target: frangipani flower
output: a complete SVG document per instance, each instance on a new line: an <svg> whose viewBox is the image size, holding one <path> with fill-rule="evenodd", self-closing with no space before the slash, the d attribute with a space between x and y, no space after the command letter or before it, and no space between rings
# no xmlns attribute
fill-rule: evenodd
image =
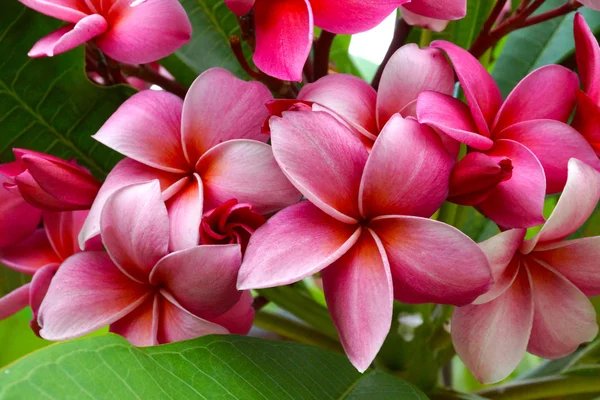
<svg viewBox="0 0 600 400"><path fill-rule="evenodd" d="M358 370L365 371L379 350L390 328L394 298L407 303L433 302L466 305L486 291L492 280L485 255L467 236L451 226L429 219L447 197L449 175L455 160L446 151L439 137L431 128L397 115L389 120L369 154L362 142L334 117L327 112L285 112L282 118L272 117L271 124L273 151L282 170L308 200L287 208L275 215L252 235L239 276L238 289L273 287L293 283L321 271L328 306L346 353Z"/></svg>
<svg viewBox="0 0 600 400"><path fill-rule="evenodd" d="M573 123L573 127L577 129L586 139L594 149L597 155L600 156L600 124L597 123L600 119L600 48L597 40L581 14L577 13L574 20L574 32L576 47L576 56L578 68L583 90L577 90L577 111ZM597 6L600 11L600 3Z"/></svg>
<svg viewBox="0 0 600 400"><path fill-rule="evenodd" d="M89 209L101 185L88 171L73 162L69 162L50 155L22 149L13 149L17 161L0 165L0 248L13 245L25 239L35 231L40 223L43 211L65 211Z"/></svg>
<svg viewBox="0 0 600 400"><path fill-rule="evenodd" d="M17 244L0 250L0 263L19 272L29 275L33 275L31 282L24 285L0 299L0 319L3 319L19 311L29 304L33 312L32 329L37 333L39 329L37 322L38 309L54 275L62 262L72 255L80 251L77 240L78 234L89 211L72 211L70 212L47 212L43 213L44 228L37 229L29 237ZM93 240L87 243L86 250L101 250L102 246L99 241Z"/></svg>
<svg viewBox="0 0 600 400"><path fill-rule="evenodd" d="M586 297L600 295L600 236L574 240L564 240L581 226L593 212L600 198L600 173L579 160L571 159L569 163L569 177L563 193L554 211L539 233L532 239L524 241L525 230L517 229L506 231L480 244L489 259L495 283L490 291L479 298L471 305L456 309L452 321L452 339L458 354L478 380L485 383L497 382L508 376L516 367L526 351L544 358L554 359L563 357L575 351L581 343L592 340L598 332L594 307Z"/></svg>
<svg viewBox="0 0 600 400"><path fill-rule="evenodd" d="M288 109L305 109L311 106L316 111L329 111L371 146L387 122L394 114L399 113L404 117L415 116L416 99L421 92L431 90L450 95L454 87L454 76L452 68L440 50L432 48L421 49L415 44L409 44L400 48L390 59L384 70L378 92L362 79L348 74L334 74L326 76L313 83L304 86L298 96L298 101L288 100L274 100L270 105L270 114L281 116L282 112Z"/></svg>
<svg viewBox="0 0 600 400"><path fill-rule="evenodd" d="M110 173L100 191L80 236L80 244L100 233L100 213L108 197L118 189L131 184L159 179L171 220L171 234L170 249L174 251L196 246L199 242L199 229L204 208L210 210L232 199L252 205L257 213L267 214L299 201L300 195L280 170L273 156L271 147L264 142L267 137L261 133L261 127L268 114L264 104L273 97L265 86L257 82L243 82L224 69L216 68L204 72L193 84L183 102L176 96L166 92L146 91L138 93L125 102L95 135L95 139L127 156Z"/></svg>
<svg viewBox="0 0 600 400"><path fill-rule="evenodd" d="M569 119L575 103L575 94L578 84L577 76L566 68L556 65L544 66L534 71L524 78L503 101L498 87L484 67L464 49L446 41L434 41L431 46L444 50L452 62L466 97L468 105L450 96L435 92L422 92L417 100L417 116L420 121L469 146L469 150L482 152L484 157L464 159L463 163L468 163L466 169L487 173L485 168L476 168L478 163L497 163L497 169L506 171L510 162L510 179L498 181L496 175L489 178L496 182L475 206L485 215L504 228L524 228L544 223L543 208L545 195L561 191L567 179L567 165L570 158L575 157L599 169L600 163L590 146L579 133L565 123ZM473 174L471 179L479 181L484 177Z"/></svg>
<svg viewBox="0 0 600 400"><path fill-rule="evenodd" d="M579 0L577 1L587 7L591 8L595 10L600 11L600 0Z"/></svg>
<svg viewBox="0 0 600 400"><path fill-rule="evenodd" d="M280 0L276 1L266 0L224 0L228 7L240 17L254 8L254 17L256 40L256 49L253 60L257 67L267 74L283 80L302 81L302 71L312 47L314 26L339 34L352 34L365 31L376 26L398 7L411 0Z"/></svg>
<svg viewBox="0 0 600 400"><path fill-rule="evenodd" d="M146 346L185 340L208 334L247 333L253 321L252 299L250 294L237 291L235 285L241 261L240 245L195 246L181 251L169 252L169 217L162 196L159 182L155 181L124 187L111 195L104 206L101 217L102 240L108 252L81 252L64 261L51 283L39 312L40 335L49 340L63 340L84 335L107 325L112 332L122 335L135 345Z"/></svg>
<svg viewBox="0 0 600 400"><path fill-rule="evenodd" d="M450 20L456 20L464 18L467 13L467 0L412 0L412 1L400 7L403 19L410 25L422 27L434 31L439 32L444 30Z"/></svg>
<svg viewBox="0 0 600 400"><path fill-rule="evenodd" d="M53 56L72 49L91 40L109 57L120 62L132 64L140 64L152 62L167 56L189 41L192 29L184 9L178 0L18 0L25 5L44 14L70 23L38 41L27 55L34 57Z"/></svg>

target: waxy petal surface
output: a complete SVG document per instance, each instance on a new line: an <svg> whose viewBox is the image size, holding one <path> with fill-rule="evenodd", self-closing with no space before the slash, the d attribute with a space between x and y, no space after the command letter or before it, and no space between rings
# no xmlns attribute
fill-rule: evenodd
<svg viewBox="0 0 600 400"><path fill-rule="evenodd" d="M88 15L90 10L82 4L82 2L78 0L18 0L24 5L46 15L68 22L75 24Z"/></svg>
<svg viewBox="0 0 600 400"><path fill-rule="evenodd" d="M46 295L52 280L57 271L60 266L61 265L57 263L46 265L39 269L34 275L31 281L29 293L29 304L32 310L33 316L32 320L29 322L31 327L38 336L40 328L38 321L39 309Z"/></svg>
<svg viewBox="0 0 600 400"><path fill-rule="evenodd" d="M124 337L135 346L154 346L159 344L157 336L158 332L158 295L148 296L144 302L122 318L116 321L110 325L110 332L120 335Z"/></svg>
<svg viewBox="0 0 600 400"><path fill-rule="evenodd" d="M225 0L225 3L229 9L237 15L242 16L248 13L252 8L256 0Z"/></svg>
<svg viewBox="0 0 600 400"><path fill-rule="evenodd" d="M402 6L414 13L427 17L444 20L456 20L465 17L467 13L467 0L413 0L406 5Z"/></svg>
<svg viewBox="0 0 600 400"><path fill-rule="evenodd" d="M600 49L598 42L590 28L581 14L577 13L574 19L574 35L576 47L576 57L579 75L583 90L596 104L600 103ZM600 8L600 1L596 0L581 1L582 4L597 3L595 7Z"/></svg>
<svg viewBox="0 0 600 400"><path fill-rule="evenodd" d="M189 179L185 187L180 190L166 202L169 218L169 251L175 251L182 250L199 245L199 229L201 222L203 211L203 201L204 201L202 181L198 174L194 173Z"/></svg>
<svg viewBox="0 0 600 400"><path fill-rule="evenodd" d="M26 274L33 275L37 270L46 265L59 262L61 261L49 242L44 229L39 228L24 240L14 245L0 249L0 263L12 269Z"/></svg>
<svg viewBox="0 0 600 400"><path fill-rule="evenodd" d="M16 244L25 239L35 231L41 220L42 211L34 207L28 203L19 195L7 190L3 185L6 181L0 174L0 248L2 248Z"/></svg>
<svg viewBox="0 0 600 400"><path fill-rule="evenodd" d="M250 291L243 291L239 301L227 312L215 318L210 318L210 321L214 323L222 326L228 330L231 334L244 335L248 334L252 326L254 319L254 308L252 307L253 301L252 295Z"/></svg>
<svg viewBox="0 0 600 400"><path fill-rule="evenodd" d="M0 298L0 321L11 316L22 310L24 308L29 305L29 300L30 284L26 284L1 297Z"/></svg>

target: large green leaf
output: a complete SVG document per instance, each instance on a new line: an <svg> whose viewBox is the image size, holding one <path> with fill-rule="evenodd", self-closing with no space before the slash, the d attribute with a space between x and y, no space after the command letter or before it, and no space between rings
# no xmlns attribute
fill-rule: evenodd
<svg viewBox="0 0 600 400"><path fill-rule="evenodd" d="M378 371L369 371L361 376L343 356L311 346L246 337L228 336L212 336L158 347L136 348L120 336L106 335L100 337L76 340L48 347L30 355L0 371L0 399L49 397L57 399L61 398L124 399L135 398L148 400L165 398L182 399L200 398L213 399L392 399L416 400L428 398L417 389L406 382Z"/></svg>
<svg viewBox="0 0 600 400"><path fill-rule="evenodd" d="M109 88L100 87L88 81L84 69L84 48L80 47L54 58L31 59L26 54L36 41L60 26L57 21L26 8L18 2L11 0L2 5L0 16L0 122L0 163L12 159L11 148L20 147L51 153L64 158L75 158L91 169L94 174L101 177L107 173L121 156L96 142L91 137L124 100L134 91L124 86Z"/></svg>
<svg viewBox="0 0 600 400"><path fill-rule="evenodd" d="M530 72L541 66L554 63L559 63L574 52L573 25L574 12L565 16L559 17L546 22L513 32L508 37L494 68L493 75L505 97L519 81ZM600 32L600 13L583 7L580 11L594 32ZM544 12L564 4L565 0L547 0L538 12Z"/></svg>

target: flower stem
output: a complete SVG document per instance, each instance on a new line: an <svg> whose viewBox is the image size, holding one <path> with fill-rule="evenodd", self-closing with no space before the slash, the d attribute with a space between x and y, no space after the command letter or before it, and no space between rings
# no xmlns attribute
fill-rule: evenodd
<svg viewBox="0 0 600 400"><path fill-rule="evenodd" d="M320 35L315 45L315 55L314 60L313 79L316 80L327 75L329 70L330 53L333 42L335 38L336 34L323 30Z"/></svg>
<svg viewBox="0 0 600 400"><path fill-rule="evenodd" d="M130 76L139 78L149 83L159 86L165 90L174 94L182 98L185 98L188 89L181 85L177 82L162 75L160 73L145 65L135 66L137 65L119 64L120 70L127 75Z"/></svg>
<svg viewBox="0 0 600 400"><path fill-rule="evenodd" d="M381 64L380 64L371 84L373 88L378 89L383 72L387 64L395 52L403 45L404 45L410 32L412 27L408 25L401 17L397 19L395 27L394 36L385 56Z"/></svg>

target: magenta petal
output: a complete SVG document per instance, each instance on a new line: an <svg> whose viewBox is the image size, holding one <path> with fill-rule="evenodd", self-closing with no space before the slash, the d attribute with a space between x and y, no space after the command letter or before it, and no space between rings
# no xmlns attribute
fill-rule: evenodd
<svg viewBox="0 0 600 400"><path fill-rule="evenodd" d="M115 264L131 277L141 282L148 282L148 276L157 262L168 253L169 231L169 222L167 210L160 191L159 182L155 180L147 183L128 186L117 191L109 197L102 211L101 222L102 241Z"/></svg>
<svg viewBox="0 0 600 400"><path fill-rule="evenodd" d="M97 196L79 235L79 244L81 249L85 248L85 243L92 238L100 234L100 220L101 212L108 198L119 189L129 185L147 182L157 179L160 183L161 188L165 194L165 199L171 196L166 196L166 192L170 192L169 188L173 187L176 183L184 178L184 176L163 171L158 169L152 168L130 159L124 159L116 165L107 177ZM184 185L187 180L183 180Z"/></svg>
<svg viewBox="0 0 600 400"><path fill-rule="evenodd" d="M525 228L535 226L544 222L543 209L546 190L545 177L543 168L539 161L532 152L522 145L512 140L501 139L496 141L494 147L485 154L498 161L507 158L511 160L513 168L511 179L498 184L484 202L479 203L478 208L482 213L502 227L507 228Z"/></svg>
<svg viewBox="0 0 600 400"><path fill-rule="evenodd" d="M349 225L342 223L326 214L309 202L305 201L296 205L288 207L271 218L251 236L250 240L238 278L238 290L279 286L293 283L320 271L332 263L348 251L359 237L361 228L357 225Z"/></svg>
<svg viewBox="0 0 600 400"><path fill-rule="evenodd" d="M85 6L80 0L19 0L22 4L43 14L74 24L86 17L89 11L87 6Z"/></svg>
<svg viewBox="0 0 600 400"><path fill-rule="evenodd" d="M254 8L254 16L256 36L256 49L253 60L257 67L267 74L282 80L302 82L302 70L311 49L313 38L313 15L308 0L279 0L275 2L268 0L256 0Z"/></svg>
<svg viewBox="0 0 600 400"><path fill-rule="evenodd" d="M395 52L390 59L383 72L377 96L377 118L379 127L382 128L393 115L399 112L405 117L409 116L410 104L416 100L420 93L428 90L451 95L454 87L454 74L452 68L441 51L437 49L428 47L420 50L416 44L407 44Z"/></svg>
<svg viewBox="0 0 600 400"><path fill-rule="evenodd" d="M444 304L463 305L468 304L487 291L491 284L490 268L484 253L471 239L455 228L440 222L418 217L392 216L375 219L369 225L381 239L389 260L394 286L395 299L412 304L431 302Z"/></svg>
<svg viewBox="0 0 600 400"><path fill-rule="evenodd" d="M534 313L533 326L527 350L531 353L542 357L552 359L561 358L573 352L583 343L593 340L598 332L598 326L596 322L596 313L594 307L584 294L565 278L535 263L528 264L529 270L531 274L534 304Z"/></svg>
<svg viewBox="0 0 600 400"><path fill-rule="evenodd" d="M576 100L575 95L578 88L578 79L575 73L559 65L547 65L532 72L524 78L513 90L509 95L502 106L495 120L493 130L495 134L512 125L520 122L541 119L551 119L566 122L569 118L574 108Z"/></svg>
<svg viewBox="0 0 600 400"><path fill-rule="evenodd" d="M228 141L216 146L201 157L196 168L202 179L204 187L204 207L208 210L216 207L233 198L239 202L251 204L256 211L262 214L270 213L296 203L300 200L301 195L288 180L277 164L271 146L257 141L240 139Z"/></svg>
<svg viewBox="0 0 600 400"><path fill-rule="evenodd" d="M226 334L229 332L224 327L200 318L192 314L184 308L167 292L163 290L159 298L159 307L158 342L161 344L169 343L193 339L202 336L212 334Z"/></svg>
<svg viewBox="0 0 600 400"><path fill-rule="evenodd" d="M450 59L452 63L468 102L475 122L478 128L479 132L485 136L489 136L491 126L502 103L502 97L499 89L494 80L484 67L480 64L478 60L465 50L456 45L449 42L439 40L432 42L432 46L444 50Z"/></svg>
<svg viewBox="0 0 600 400"><path fill-rule="evenodd" d="M597 40L581 14L577 13L574 19L574 33L576 48L576 56L579 74L584 92L589 96L596 104L600 102L600 48ZM600 1L596 0L588 0L588 3L595 2L597 3L596 7L600 8ZM581 1L585 4L587 2Z"/></svg>
<svg viewBox="0 0 600 400"><path fill-rule="evenodd" d="M143 64L153 62L170 55L190 40L192 28L184 8L177 0L161 0L147 1L135 3L128 0L116 0L112 5L107 17L111 22L110 30L96 40L98 47L110 57L120 62L131 64Z"/></svg>
<svg viewBox="0 0 600 400"><path fill-rule="evenodd" d="M127 156L148 166L175 173L183 173L189 171L194 164L190 164L186 161L181 142L181 115L183 107L183 103L180 98L168 92L147 90L137 93L120 106L116 111L93 137L103 144Z"/></svg>
<svg viewBox="0 0 600 400"><path fill-rule="evenodd" d="M596 154L600 157L600 126L597 122L600 118L600 107L585 93L580 90L578 90L576 94L577 100L577 110L572 125L576 130L580 132L593 148Z"/></svg>
<svg viewBox="0 0 600 400"><path fill-rule="evenodd" d="M40 333L43 338L54 341L70 339L90 333L123 317L140 305L149 295L147 288L133 281L121 272L112 262L106 252L85 252L76 254L63 262L52 281L40 308L38 322L42 328Z"/></svg>
<svg viewBox="0 0 600 400"><path fill-rule="evenodd" d="M449 22L448 20L436 19L423 16L419 14L414 13L410 11L404 7L400 7L400 11L403 19L408 25L420 27L435 32L442 32L447 26Z"/></svg>
<svg viewBox="0 0 600 400"><path fill-rule="evenodd" d="M241 294L236 288L236 282L241 263L241 254L240 245L209 245L199 246L169 254L159 261L154 268L150 277L150 282L154 285L161 285L187 310L194 314L203 318L211 318L221 315L229 310L239 301Z"/></svg>
<svg viewBox="0 0 600 400"><path fill-rule="evenodd" d="M215 318L210 318L210 321L226 328L230 333L240 335L247 335L252 326L254 318L254 308L252 307L253 301L252 295L250 291L243 291L239 301L227 312Z"/></svg>
<svg viewBox="0 0 600 400"><path fill-rule="evenodd" d="M414 0L402 6L414 13L427 17L443 20L457 20L465 17L467 13L467 0Z"/></svg>
<svg viewBox="0 0 600 400"><path fill-rule="evenodd" d="M359 217L358 202L360 181L369 154L361 142L349 129L326 112L286 112L283 118L271 118L272 143L274 155L283 172L305 197L328 214L342 222L355 223Z"/></svg>
<svg viewBox="0 0 600 400"><path fill-rule="evenodd" d="M376 26L394 11L399 6L406 3L411 0L310 0L315 20L315 25L328 31L340 34L352 34L362 32L370 29Z"/></svg>
<svg viewBox="0 0 600 400"><path fill-rule="evenodd" d="M41 219L42 211L34 207L25 201L21 195L12 192L8 190L2 185L7 183L7 180L0 174L0 248L2 248L16 244L25 239L35 231L39 224Z"/></svg>
<svg viewBox="0 0 600 400"><path fill-rule="evenodd" d="M515 369L525 354L533 322L533 302L529 279L526 270L522 269L513 283L502 295L494 300L482 305L471 305L455 309L451 324L452 340L455 348L459 356L477 379L483 383L494 383L503 380Z"/></svg>
<svg viewBox="0 0 600 400"><path fill-rule="evenodd" d="M237 15L242 16L248 13L252 8L254 6L255 0L225 0L225 3L229 9Z"/></svg>
<svg viewBox="0 0 600 400"><path fill-rule="evenodd" d="M159 317L158 313L159 297L157 294L152 296L148 296L144 302L122 318L116 321L110 325L110 332L121 335L131 342L135 346L151 346L158 345L158 325Z"/></svg>
<svg viewBox="0 0 600 400"><path fill-rule="evenodd" d="M360 372L364 372L374 359L382 345L391 327L393 299L393 289L389 263L381 244L377 237L370 232L365 230L354 246L343 256L323 271L323 286L329 310L340 337L341 342L348 357L352 363Z"/></svg>
<svg viewBox="0 0 600 400"><path fill-rule="evenodd" d="M581 0L580 3L597 11L600 11L600 1L598 0Z"/></svg>
<svg viewBox="0 0 600 400"><path fill-rule="evenodd" d="M56 254L63 260L80 251L78 244L78 235L88 215L88 211L74 211L70 212L63 212L53 213L45 212L43 215L44 227L49 240ZM85 250L92 251L96 251L105 250L99 237L86 243Z"/></svg>
<svg viewBox="0 0 600 400"><path fill-rule="evenodd" d="M433 127L452 138L471 147L480 150L489 150L493 145L493 141L487 137L478 133L477 127L471 116L471 112L468 106L459 100L445 94L427 91L420 94L417 101L416 113L419 122Z"/></svg>
<svg viewBox="0 0 600 400"><path fill-rule="evenodd" d="M376 137L378 130L375 111L377 98L377 92L370 85L360 78L351 75L343 74L332 74L324 77L313 83L308 84L303 87L298 96L299 100L317 103L331 111L340 118L352 128L357 130L363 135Z"/></svg>
<svg viewBox="0 0 600 400"><path fill-rule="evenodd" d="M33 313L33 317L30 323L33 330L39 335L40 326L38 324L38 319L39 309L46 294L53 278L61 264L55 263L44 266L37 271L36 272L31 280L29 295L29 304Z"/></svg>
<svg viewBox="0 0 600 400"><path fill-rule="evenodd" d="M35 58L40 57L50 57L70 50L104 33L108 28L108 22L100 15L95 14L86 16L77 22L74 26L70 25L63 27L38 41L29 52L28 56Z"/></svg>
<svg viewBox="0 0 600 400"><path fill-rule="evenodd" d="M29 300L30 284L25 284L4 296L0 298L0 320L7 318L15 314L24 308L29 305Z"/></svg>
<svg viewBox="0 0 600 400"><path fill-rule="evenodd" d="M198 174L194 173L192 177L188 182L186 186L180 190L172 197L168 200L166 204L169 216L169 229L170 233L169 248L170 251L176 251L198 246L200 237L199 232L203 211L203 189L202 182Z"/></svg>
<svg viewBox="0 0 600 400"><path fill-rule="evenodd" d="M0 249L0 262L10 268L26 274L33 275L37 270L46 265L54 263L59 263L61 260L57 255L49 242L44 229L37 229L28 237L15 245Z"/></svg>
<svg viewBox="0 0 600 400"><path fill-rule="evenodd" d="M367 218L385 215L413 215L429 217L441 206L448 194L448 183L454 160L448 153L438 135L430 128L410 119L404 119L399 115L395 115L386 125L375 143L366 165L361 183L359 204L362 215Z"/></svg>

